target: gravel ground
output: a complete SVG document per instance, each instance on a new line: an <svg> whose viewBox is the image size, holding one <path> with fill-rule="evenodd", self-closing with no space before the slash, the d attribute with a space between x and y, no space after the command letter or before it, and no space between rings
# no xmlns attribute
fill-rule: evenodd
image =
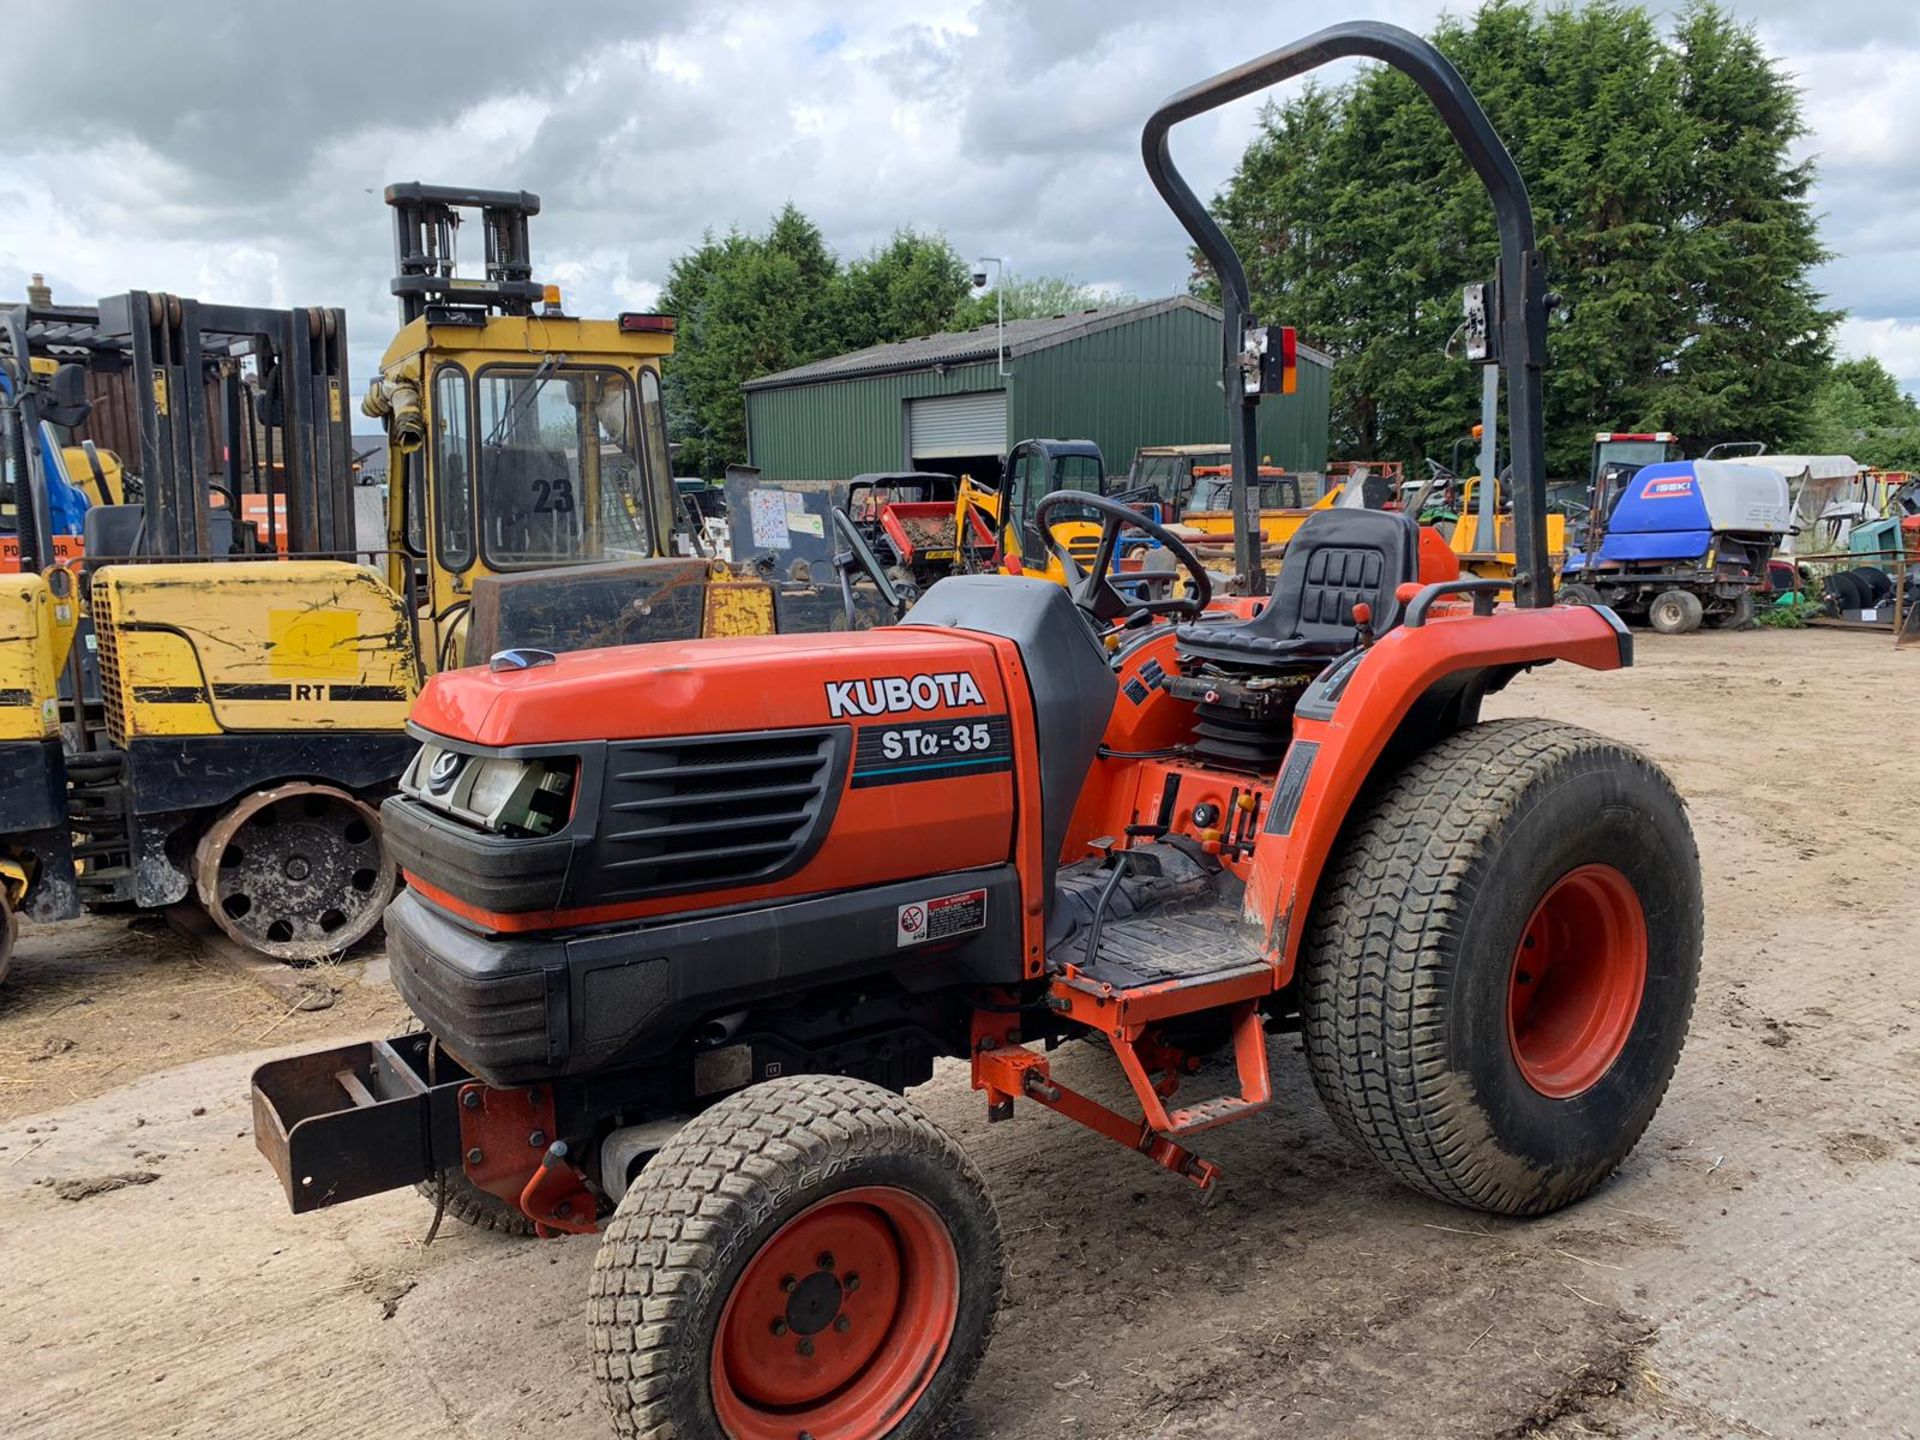
<svg viewBox="0 0 1920 1440"><path fill-rule="evenodd" d="M1493 711L1571 719L1639 745L1668 767L1689 803L1708 878L1708 940L1694 1032L1667 1103L1627 1165L1589 1201L1545 1220L1517 1224L1452 1210L1394 1187L1340 1141L1318 1110L1292 1038L1274 1041L1277 1102L1266 1114L1207 1138L1228 1177L1211 1203L1143 1161L1035 1109L990 1130L960 1068L947 1067L917 1097L972 1150L998 1199L1014 1271L1009 1306L956 1433L977 1437L1911 1436L1920 1433L1920 1029L1920 910L1912 900L1912 715L1920 710L1920 654L1855 634L1755 632L1641 639L1638 668L1608 677L1558 667L1518 680ZM428 1209L411 1194L388 1195L295 1221L252 1143L245 1082L264 1056L396 1028L401 1012L376 963L340 967L332 1009L299 1013L155 930L102 919L28 933L0 1006L0 1375L0 1432L19 1440L77 1437L587 1437L608 1433L589 1383L583 1313L592 1242L521 1243L458 1228L423 1250Z"/></svg>

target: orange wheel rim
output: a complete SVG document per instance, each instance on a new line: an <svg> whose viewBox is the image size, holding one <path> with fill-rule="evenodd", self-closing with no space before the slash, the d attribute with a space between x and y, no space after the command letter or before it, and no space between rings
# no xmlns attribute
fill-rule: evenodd
<svg viewBox="0 0 1920 1440"><path fill-rule="evenodd" d="M959 1264L949 1229L930 1206L902 1189L866 1186L835 1195L808 1208L782 1226L751 1260L724 1306L710 1358L716 1414L731 1440L878 1440L893 1430L925 1391L951 1344L958 1312Z"/></svg>
<svg viewBox="0 0 1920 1440"><path fill-rule="evenodd" d="M1642 903L1627 877L1613 865L1589 864L1573 870L1554 883L1537 904L1515 951L1509 984L1508 1035L1514 1062L1533 1089L1551 1098L1569 1098L1588 1091L1610 1070L1624 1049L1640 1009L1648 965L1647 927Z"/></svg>

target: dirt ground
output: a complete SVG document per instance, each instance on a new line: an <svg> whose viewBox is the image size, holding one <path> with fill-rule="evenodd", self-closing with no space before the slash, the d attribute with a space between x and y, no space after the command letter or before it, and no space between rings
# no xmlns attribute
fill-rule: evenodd
<svg viewBox="0 0 1920 1440"><path fill-rule="evenodd" d="M918 1096L975 1154L998 1198L1014 1277L994 1347L955 1429L963 1437L1762 1437L1920 1433L1920 909L1913 901L1913 716L1920 711L1920 656L1853 633L1754 633L1642 639L1637 669L1609 677L1558 668L1519 680L1494 710L1575 720L1640 745L1669 768L1689 802L1709 882L1708 942L1693 1035L1664 1109L1621 1172L1583 1205L1523 1224L1456 1211L1395 1188L1344 1145L1318 1111L1292 1038L1274 1041L1278 1103L1203 1147L1228 1173L1211 1202L1141 1160L1035 1109L992 1129L955 1067ZM246 1077L264 1055L396 1028L402 1015L378 965L341 967L332 1009L298 1013L159 932L99 921L27 934L0 1009L0 1433L22 1440L134 1437L589 1437L608 1433L590 1386L583 1314L591 1241L517 1242L459 1230L422 1249L428 1209L410 1194L388 1195L295 1221L250 1138Z"/></svg>

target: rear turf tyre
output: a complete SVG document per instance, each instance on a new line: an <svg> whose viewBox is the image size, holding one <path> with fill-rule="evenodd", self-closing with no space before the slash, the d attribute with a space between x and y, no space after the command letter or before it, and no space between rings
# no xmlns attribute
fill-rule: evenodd
<svg viewBox="0 0 1920 1440"><path fill-rule="evenodd" d="M1004 1265L997 1215L978 1172L960 1147L907 1100L872 1084L843 1077L810 1076L767 1082L730 1096L677 1131L628 1190L602 1240L591 1279L589 1309L595 1368L618 1435L700 1440L791 1440L803 1433L860 1440L930 1435L973 1377L987 1346L1003 1285Z"/></svg>
<svg viewBox="0 0 1920 1440"><path fill-rule="evenodd" d="M446 1197L444 1216L476 1229L516 1237L533 1237L536 1233L534 1222L524 1212L504 1199L475 1185L461 1169L445 1171ZM431 1203L438 1203L440 1181L436 1178L416 1183L416 1190Z"/></svg>
<svg viewBox="0 0 1920 1440"><path fill-rule="evenodd" d="M1655 631L1665 634L1679 634L1688 633L1699 628L1703 618L1704 608L1699 598L1691 592L1676 589L1660 593L1649 605L1648 622Z"/></svg>
<svg viewBox="0 0 1920 1440"><path fill-rule="evenodd" d="M1476 725L1439 743L1392 778L1351 822L1322 881L1300 963L1305 1050L1316 1088L1337 1125L1389 1172L1420 1191L1452 1203L1513 1216L1544 1213L1585 1196L1630 1152L1660 1104L1683 1045L1694 1000L1703 930L1698 856L1681 802L1662 772L1633 750L1576 727L1527 718Z"/></svg>
<svg viewBox="0 0 1920 1440"><path fill-rule="evenodd" d="M1743 593L1733 601L1729 609L1716 612L1708 618L1706 623L1712 628L1722 630L1743 630L1751 627L1754 621L1755 599L1751 591Z"/></svg>

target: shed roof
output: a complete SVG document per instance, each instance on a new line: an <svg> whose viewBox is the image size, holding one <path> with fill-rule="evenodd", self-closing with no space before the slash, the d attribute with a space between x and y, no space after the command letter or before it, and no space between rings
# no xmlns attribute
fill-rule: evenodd
<svg viewBox="0 0 1920 1440"><path fill-rule="evenodd" d="M859 378L874 375L996 359L999 353L999 325L991 323L967 331L942 333L871 347L821 360L746 382L742 388L749 391ZM1109 308L1092 309L1049 317L1006 321L1004 330L1009 360L1083 337L1174 310L1189 310L1217 323L1223 318L1220 309L1190 296L1182 295ZM1302 345L1299 352L1323 365L1332 365L1328 356Z"/></svg>

